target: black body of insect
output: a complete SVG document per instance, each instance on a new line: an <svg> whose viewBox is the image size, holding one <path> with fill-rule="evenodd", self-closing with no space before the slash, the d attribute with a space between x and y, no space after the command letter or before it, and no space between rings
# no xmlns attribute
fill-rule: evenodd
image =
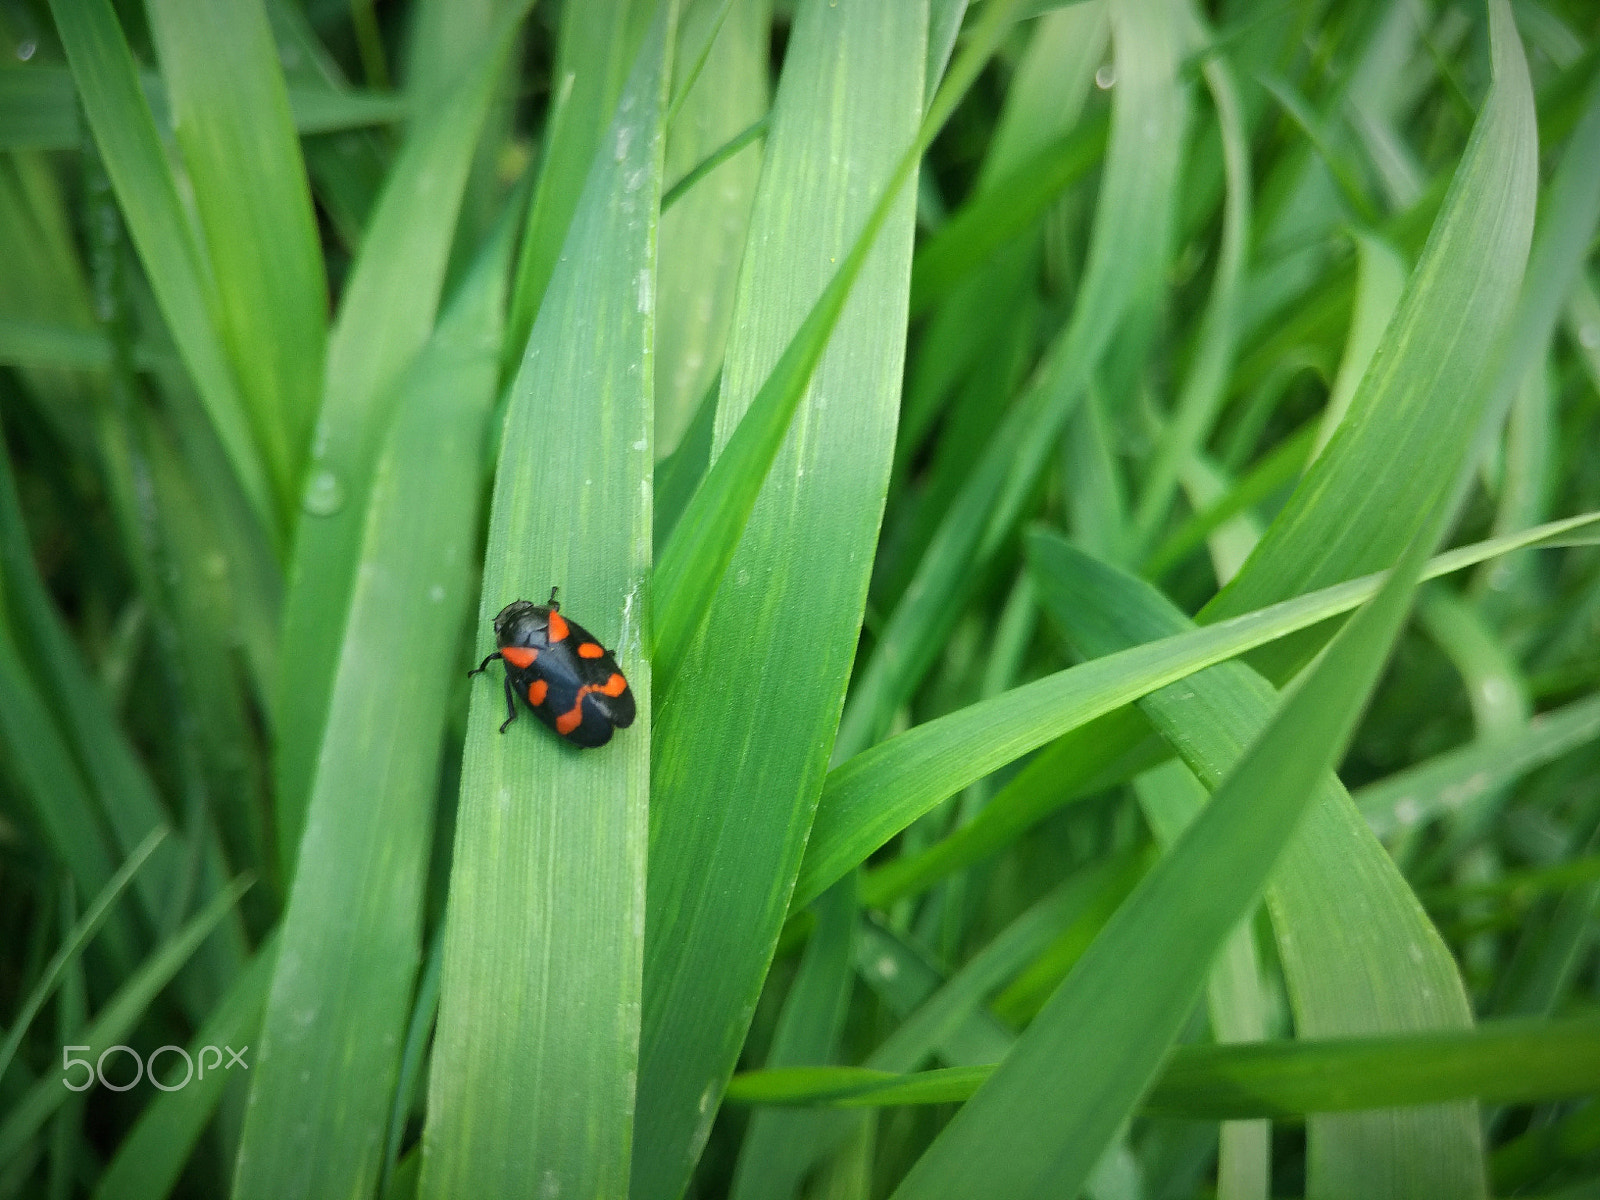
<svg viewBox="0 0 1600 1200"><path fill-rule="evenodd" d="M614 729L628 727L637 715L634 698L612 655L585 629L561 615L554 587L545 606L519 599L507 605L493 620L499 650L487 656L469 675L481 674L492 660L501 659L505 667L505 691L508 716L499 729L503 733L516 717L515 695L520 695L540 720L572 744L585 748L601 746L611 739Z"/></svg>

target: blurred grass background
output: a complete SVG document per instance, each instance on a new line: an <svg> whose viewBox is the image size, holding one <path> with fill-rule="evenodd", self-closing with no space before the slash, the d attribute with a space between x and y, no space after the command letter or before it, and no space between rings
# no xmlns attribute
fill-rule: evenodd
<svg viewBox="0 0 1600 1200"><path fill-rule="evenodd" d="M754 1200L1086 1195L1097 1200L1600 1196L1600 289L1600 14L1585 0L592 0L0 0L0 1197L577 1196ZM604 750L576 753L527 720L498 736L500 686L464 674L492 646L492 614L551 587L628 672L641 715ZM243 1048L248 1070L212 1065L206 1046Z"/></svg>

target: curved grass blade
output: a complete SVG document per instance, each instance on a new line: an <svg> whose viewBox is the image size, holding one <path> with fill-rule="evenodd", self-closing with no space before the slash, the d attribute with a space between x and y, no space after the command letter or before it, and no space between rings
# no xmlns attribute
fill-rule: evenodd
<svg viewBox="0 0 1600 1200"><path fill-rule="evenodd" d="M1340 756L1401 625L1433 538L1419 535L1373 600L1352 619L1206 806L1139 883L994 1073L928 1148L895 1190L897 1200L985 1193L1021 1197L1075 1194L1153 1079L1200 991L1216 951L1256 903L1269 872L1309 807L1317 781Z"/></svg>
<svg viewBox="0 0 1600 1200"><path fill-rule="evenodd" d="M321 384L327 336L327 287L310 191L275 46L261 0L153 0L147 7L172 118L216 286L216 318L283 518L295 510Z"/></svg>
<svg viewBox="0 0 1600 1200"><path fill-rule="evenodd" d="M1600 693L1531 718L1525 727L1508 736L1480 738L1391 775L1359 790L1352 797L1368 824L1378 837L1389 837L1412 830L1473 803L1480 796L1505 787L1528 772L1600 737Z"/></svg>
<svg viewBox="0 0 1600 1200"><path fill-rule="evenodd" d="M0 1078L4 1076L32 1020L53 992L69 964L74 961L108 916L116 900L167 835L167 829L157 827L137 846L74 925L28 994L0 1046Z"/></svg>
<svg viewBox="0 0 1600 1200"><path fill-rule="evenodd" d="M714 1118L723 1084L732 1072L771 956L825 764L856 641L890 463L903 358L904 302L913 218L911 189L894 187L924 107L922 5L809 1L799 12L780 81L751 226L751 243L769 248L745 259L713 431L715 464L676 526L654 577L658 588L677 562L706 564L675 598L658 590L656 613L662 621L709 583L703 631L677 613L687 652L676 680L663 680L655 734L644 1005L633 1197L664 1200L681 1192ZM721 502L730 544L704 541L706 504ZM883 240L860 264L850 264L872 240L854 231L881 217ZM757 425L776 438L760 454L748 454ZM750 803L729 806L729 794L750 796ZM861 270L846 305L843 288ZM776 395L795 420L772 407Z"/></svg>
<svg viewBox="0 0 1600 1200"><path fill-rule="evenodd" d="M736 429L719 439L718 456L673 528L656 565L653 580L657 621L652 659L664 694L670 689L692 639L706 619L712 599L738 547L743 530L856 281L871 254L876 238L901 202L900 195L924 153L995 48L1011 8L1020 0L994 0L976 23L969 44L951 68L910 143L886 178L884 187L845 254L834 256L840 263L743 412Z"/></svg>
<svg viewBox="0 0 1600 1200"><path fill-rule="evenodd" d="M211 1071L178 1091L158 1093L147 1105L125 1137L95 1187L95 1200L164 1200L170 1194L234 1077L223 1071ZM186 1048L196 1061L203 1047L248 1047L255 1043L267 997L277 945L275 937L265 942L250 962L245 965Z"/></svg>
<svg viewBox="0 0 1600 1200"><path fill-rule="evenodd" d="M1293 1119L1308 1114L1439 1103L1475 1097L1487 1103L1527 1103L1587 1094L1600 1064L1600 1023L1590 1016L1551 1021L1511 1020L1489 1022L1470 1030L1376 1037L1263 1042L1246 1045L1177 1047L1140 1107L1144 1113L1193 1120ZM953 1103L966 1100L995 1072L993 1064L904 1074L861 1067L818 1067L749 1071L733 1077L727 1094L731 1103L755 1105L833 1104L850 1107Z"/></svg>
<svg viewBox="0 0 1600 1200"><path fill-rule="evenodd" d="M266 1009L235 1175L235 1198L365 1194L376 1185L420 946L423 899L447 709L458 678L457 648L471 574L466 552L476 527L484 432L497 389L512 229L508 216L399 387L397 411L376 466L348 622L291 890L281 925L281 948Z"/></svg>
<svg viewBox="0 0 1600 1200"><path fill-rule="evenodd" d="M393 385L431 333L474 149L492 98L493 86L531 0L516 0L503 11L477 62L459 81L447 100L416 118L367 227L328 342L325 381L285 599L275 713L276 743L274 770L278 849L287 869L296 851L320 748L352 588L374 465L397 393Z"/></svg>
<svg viewBox="0 0 1600 1200"><path fill-rule="evenodd" d="M843 760L879 740L893 713L920 680L986 560L1012 530L1064 423L1074 410L1112 336L1131 313L1152 310L1159 302L1175 212L1179 158L1187 111L1187 91L1178 79L1180 42L1188 23L1171 0L1124 0L1111 8L1116 77L1108 150L1087 265L1068 326L1051 347L1028 388L991 439L935 535L864 666L857 671L835 744L835 761Z"/></svg>
<svg viewBox="0 0 1600 1200"><path fill-rule="evenodd" d="M73 1042L92 1046L94 1053L123 1041L136 1026L147 1008L252 883L246 876L225 888L159 947L129 976ZM72 1094L62 1086L61 1077L52 1072L36 1082L0 1122L0 1162L12 1162L24 1145Z"/></svg>
<svg viewBox="0 0 1600 1200"><path fill-rule="evenodd" d="M50 6L88 122L159 307L253 513L268 537L280 546L288 534L274 504L272 484L220 333L217 283L204 260L185 211L153 117L143 95L132 56L109 0L57 0Z"/></svg>
<svg viewBox="0 0 1600 1200"><path fill-rule="evenodd" d="M1382 577L1374 575L1330 587L1227 621L1130 648L1105 657L1080 664L914 728L855 756L828 774L791 902L796 912L889 839L942 800L1016 758L1143 695L1211 665L1356 607L1376 593ZM1428 578L1466 568L1491 557L1552 538L1556 543L1594 528L1600 516L1587 514L1439 555L1427 565ZM939 874L965 864L991 844L986 841L976 850L939 862ZM892 891L868 890L870 903L883 903L907 885L896 879ZM984 834L956 834L951 839L980 837ZM939 876L922 875L924 884Z"/></svg>
<svg viewBox="0 0 1600 1200"><path fill-rule="evenodd" d="M1297 1032L1306 1038L1469 1026L1472 1013L1454 960L1385 850L1362 824L1342 786L1329 776L1316 786L1308 815L1271 876L1266 893ZM1348 1194L1410 1196L1425 1185L1441 1196L1472 1196L1482 1193L1481 1146L1475 1113L1456 1107L1313 1120L1308 1129L1308 1189L1319 1195ZM1225 663L1143 698L1139 706L1205 785L1216 788L1270 720L1278 699L1269 684L1240 663ZM1092 656L1165 635L1187 626L1180 612L1146 585L1085 557L1058 539L1037 538L1032 547L1046 603L1079 652ZM1190 810L1202 810L1203 796L1194 796Z"/></svg>
<svg viewBox="0 0 1600 1200"><path fill-rule="evenodd" d="M468 717L419 1195L426 1198L483 1195L623 1196L628 1186L638 1048L651 728L651 679L648 659L653 289L667 75L675 35L676 5L660 6L592 166L512 390L500 446L475 643L483 654L495 612L519 596L542 600L557 583L572 612L613 650L630 682L640 717L602 749L581 752L553 736L526 713L501 736L504 695L491 679L476 680Z"/></svg>

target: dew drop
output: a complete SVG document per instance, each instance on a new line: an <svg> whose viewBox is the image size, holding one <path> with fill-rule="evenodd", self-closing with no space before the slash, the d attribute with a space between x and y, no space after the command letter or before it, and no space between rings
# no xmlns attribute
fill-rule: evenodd
<svg viewBox="0 0 1600 1200"><path fill-rule="evenodd" d="M25 62L31 60L37 49L37 43L31 39L24 39L17 44L15 52L18 59Z"/></svg>
<svg viewBox="0 0 1600 1200"><path fill-rule="evenodd" d="M1094 78L1095 85L1102 90L1108 90L1113 87L1116 81L1116 72L1114 64L1107 63L1100 66L1096 71Z"/></svg>
<svg viewBox="0 0 1600 1200"><path fill-rule="evenodd" d="M345 501L345 493L342 484L333 472L324 468L315 471L308 481L303 498L303 507L308 513L318 516L331 516L341 509Z"/></svg>

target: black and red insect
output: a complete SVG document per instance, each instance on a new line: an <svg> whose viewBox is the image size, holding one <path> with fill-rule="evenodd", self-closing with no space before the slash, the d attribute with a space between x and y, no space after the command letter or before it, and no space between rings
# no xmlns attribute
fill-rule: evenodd
<svg viewBox="0 0 1600 1200"><path fill-rule="evenodd" d="M491 661L501 659L505 667L505 692L508 716L499 728L502 734L516 717L515 696L520 694L538 718L562 737L581 748L599 747L610 740L615 729L629 727L637 715L634 698L611 653L583 628L561 615L555 587L546 606L519 599L506 606L493 621L499 651L487 656L469 675L483 673Z"/></svg>

